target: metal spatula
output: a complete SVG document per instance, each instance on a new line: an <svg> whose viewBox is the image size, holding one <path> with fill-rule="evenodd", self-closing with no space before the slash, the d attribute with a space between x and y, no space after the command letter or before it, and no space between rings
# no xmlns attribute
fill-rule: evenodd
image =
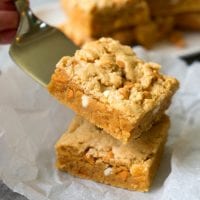
<svg viewBox="0 0 200 200"><path fill-rule="evenodd" d="M16 37L11 46L9 51L10 55L17 65L25 71L29 75L32 77L42 85L46 87L49 82L52 74L55 68L56 64L62 56L69 55L74 55L75 50L79 48L62 33L58 30L48 25L44 22L38 19L30 10L28 0L14 0L15 4L20 14L20 23L18 31Z"/></svg>

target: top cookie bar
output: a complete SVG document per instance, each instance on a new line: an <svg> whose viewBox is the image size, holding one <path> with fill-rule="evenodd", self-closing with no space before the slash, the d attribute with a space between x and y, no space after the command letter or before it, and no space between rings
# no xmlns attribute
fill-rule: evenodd
<svg viewBox="0 0 200 200"><path fill-rule="evenodd" d="M155 122L159 120L169 105L172 96L178 88L178 81L174 78L163 75L159 73L160 66L154 63L144 62L137 57L130 47L122 45L117 41L110 38L103 38L99 40L85 44L81 50L76 51L74 57L65 57L58 63L54 74L48 87L51 94L63 103L67 105L80 115L84 117L92 123L103 129L114 137L126 143L132 137L138 137L144 131L148 130Z"/></svg>
<svg viewBox="0 0 200 200"><path fill-rule="evenodd" d="M87 37L96 37L107 36L109 33L114 32L119 29L135 26L135 25L147 23L150 19L149 9L147 3L143 0L85 0L61 0L62 6L67 13L69 17L70 23L72 23L74 27Z"/></svg>

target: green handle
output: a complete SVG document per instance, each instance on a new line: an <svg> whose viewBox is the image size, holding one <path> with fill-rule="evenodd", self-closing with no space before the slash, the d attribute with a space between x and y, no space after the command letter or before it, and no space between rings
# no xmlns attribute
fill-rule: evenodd
<svg viewBox="0 0 200 200"><path fill-rule="evenodd" d="M28 11L29 9L29 1L27 0L14 0L15 5L19 13L23 14L23 13Z"/></svg>
<svg viewBox="0 0 200 200"><path fill-rule="evenodd" d="M20 15L20 22L19 27L17 33L17 35L18 37L30 32L32 32L42 23L32 12L29 6L29 1L27 0L14 0L14 1L16 8Z"/></svg>

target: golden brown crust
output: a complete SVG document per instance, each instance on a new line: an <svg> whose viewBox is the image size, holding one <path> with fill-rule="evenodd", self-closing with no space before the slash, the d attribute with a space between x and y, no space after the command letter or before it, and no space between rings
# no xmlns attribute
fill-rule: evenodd
<svg viewBox="0 0 200 200"><path fill-rule="evenodd" d="M167 137L167 133L169 126L169 120L166 116L162 117L161 121L150 130L142 135L139 139L131 141L125 145L116 140L103 131L97 128L82 118L77 116L71 124L67 133L62 136L56 145L57 163L58 169L68 172L76 176L115 186L132 190L145 191L149 190L151 183L159 165L165 142Z"/></svg>

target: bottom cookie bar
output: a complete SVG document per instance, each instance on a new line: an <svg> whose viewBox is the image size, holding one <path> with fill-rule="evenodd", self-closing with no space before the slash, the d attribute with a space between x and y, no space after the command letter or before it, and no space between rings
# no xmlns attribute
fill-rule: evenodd
<svg viewBox="0 0 200 200"><path fill-rule="evenodd" d="M152 127L149 131L142 134L140 138L133 140L126 144L123 144L111 136L77 115L70 126L68 131L60 138L56 145L57 164L56 164L58 169L68 172L73 175L118 187L140 191L148 191L150 187L153 178L158 168L164 147L170 122L168 116L163 116L160 122Z"/></svg>

